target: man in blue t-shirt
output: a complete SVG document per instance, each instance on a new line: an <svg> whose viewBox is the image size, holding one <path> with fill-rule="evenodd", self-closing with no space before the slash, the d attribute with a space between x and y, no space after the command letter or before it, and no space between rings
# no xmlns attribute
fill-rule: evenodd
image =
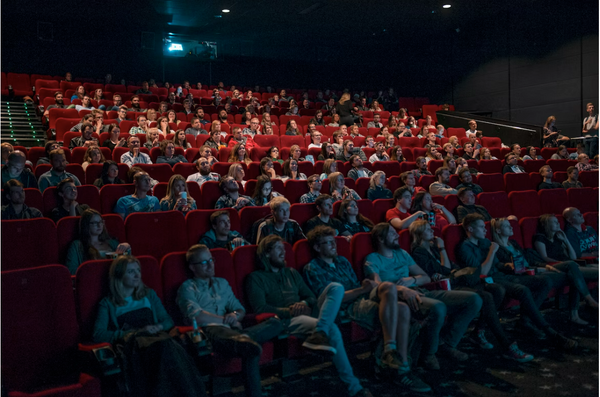
<svg viewBox="0 0 600 397"><path fill-rule="evenodd" d="M565 229L565 233L576 254L577 258L586 257L599 257L599 244L598 235L592 226L585 225L585 220L579 209L572 207L568 207L563 212L563 216L566 221Z"/></svg>
<svg viewBox="0 0 600 397"><path fill-rule="evenodd" d="M134 175L134 182L135 190L133 195L121 197L118 201L115 207L114 212L120 215L124 220L130 213L141 212L156 212L160 211L159 201L156 197L147 195L147 192L151 190L151 179L147 172L139 172Z"/></svg>

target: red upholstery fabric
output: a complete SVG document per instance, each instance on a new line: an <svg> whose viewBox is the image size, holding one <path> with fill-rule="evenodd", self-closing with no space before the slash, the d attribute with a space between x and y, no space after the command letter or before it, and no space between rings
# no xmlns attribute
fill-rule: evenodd
<svg viewBox="0 0 600 397"><path fill-rule="evenodd" d="M168 182L173 174L173 170L170 165L164 163L162 164L135 164L138 166L150 175L154 179L158 180L160 182Z"/></svg>
<svg viewBox="0 0 600 397"><path fill-rule="evenodd" d="M520 219L524 217L540 216L542 213L537 192L531 190L526 191L513 191L508 194L511 210L511 214Z"/></svg>
<svg viewBox="0 0 600 397"><path fill-rule="evenodd" d="M26 220L12 220L2 221L2 246L3 250L2 271L29 268L49 264L53 264L58 263L58 250L56 226L52 220L45 218L38 218Z"/></svg>
<svg viewBox="0 0 600 397"><path fill-rule="evenodd" d="M562 214L563 210L568 207L568 198L566 190L562 189L547 189L538 191L538 194L541 212L543 214Z"/></svg>
<svg viewBox="0 0 600 397"><path fill-rule="evenodd" d="M456 249L460 243L466 236L462 225L456 224L452 224L445 227L442 231L443 238L445 242L446 249L448 256L451 261L456 263Z"/></svg>
<svg viewBox="0 0 600 397"><path fill-rule="evenodd" d="M265 217L271 213L270 206L262 206L260 207L245 207L241 209L239 214L240 218L240 228L239 230L244 237L249 237L253 224L258 220Z"/></svg>
<svg viewBox="0 0 600 397"><path fill-rule="evenodd" d="M480 174L477 179L477 183L481 186L484 192L500 192L501 190L503 193L505 189L504 184L504 179L501 173L493 173L491 174Z"/></svg>
<svg viewBox="0 0 600 397"><path fill-rule="evenodd" d="M483 192L478 195L478 204L486 208L492 217L506 217L511 215L511 211L507 193L503 192Z"/></svg>
<svg viewBox="0 0 600 397"><path fill-rule="evenodd" d="M188 247L198 243L201 237L212 228L210 221L211 214L217 211L222 211L220 210L215 210L206 209L202 210L195 210L188 213L186 217L186 226L188 242ZM240 221L238 213L235 209L229 208L224 210L229 213L229 215L231 226L231 230L240 230Z"/></svg>
<svg viewBox="0 0 600 397"><path fill-rule="evenodd" d="M573 188L567 189L568 200L569 206L575 207L579 209L583 213L590 212L594 212L598 210L598 193L592 188L583 187L585 188Z"/></svg>
<svg viewBox="0 0 600 397"><path fill-rule="evenodd" d="M290 211L290 219L293 219L297 221L302 228L306 222L313 217L318 215L318 211L314 203L306 204L296 203L291 206Z"/></svg>
<svg viewBox="0 0 600 397"><path fill-rule="evenodd" d="M372 206L373 204L372 217L372 221L376 224L381 222L385 222L385 215L388 210L394 207L393 199L378 199L373 201Z"/></svg>
<svg viewBox="0 0 600 397"><path fill-rule="evenodd" d="M502 171L502 162L499 160L480 160L478 163L479 171L485 174L497 173L501 173Z"/></svg>
<svg viewBox="0 0 600 397"><path fill-rule="evenodd" d="M364 274L363 267L364 261L367 255L373 252L372 246L371 237L370 233L356 233L353 237L350 243L350 249L352 256L351 261L354 270L357 275L359 281L364 280Z"/></svg>
<svg viewBox="0 0 600 397"><path fill-rule="evenodd" d="M525 173L505 173L504 176L504 180L505 188L507 192L521 191L530 190L536 190L538 186L532 186L529 174Z"/></svg>
<svg viewBox="0 0 600 397"><path fill-rule="evenodd" d="M210 181L202 184L201 189L201 202L197 204L198 208L207 209L214 209L216 202L222 194L222 193L219 187L219 182Z"/></svg>
<svg viewBox="0 0 600 397"><path fill-rule="evenodd" d="M185 250L188 248L186 232L185 219L182 213L178 211L167 211L163 212L143 213L133 213L129 215L125 221L125 228L128 241L132 248L132 255L150 255L159 260L169 252Z"/></svg>
<svg viewBox="0 0 600 397"><path fill-rule="evenodd" d="M114 213L114 209L118 199L124 196L130 195L134 193L135 189L133 184L121 184L119 185L106 185L101 188L100 193L100 197L101 213L105 214Z"/></svg>

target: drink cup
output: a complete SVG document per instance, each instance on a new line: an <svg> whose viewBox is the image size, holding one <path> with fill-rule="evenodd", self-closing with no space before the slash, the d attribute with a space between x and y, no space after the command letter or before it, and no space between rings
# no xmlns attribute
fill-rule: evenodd
<svg viewBox="0 0 600 397"><path fill-rule="evenodd" d="M443 279L439 281L442 290L447 290L447 291L451 290L450 280L448 279Z"/></svg>
<svg viewBox="0 0 600 397"><path fill-rule="evenodd" d="M535 269L527 269L526 272L527 275L535 275Z"/></svg>

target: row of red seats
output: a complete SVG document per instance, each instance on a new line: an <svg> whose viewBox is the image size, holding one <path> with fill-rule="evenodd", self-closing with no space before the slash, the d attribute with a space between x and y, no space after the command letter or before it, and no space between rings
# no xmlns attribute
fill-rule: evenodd
<svg viewBox="0 0 600 397"><path fill-rule="evenodd" d="M114 206L119 198L133 193L133 185L109 185L102 188L99 195L94 186L80 187L78 201L102 212L110 232L123 241L128 241L132 246L134 255L152 255L159 259L172 250L185 250L211 228L208 218L214 210L214 205L220 194L217 182L208 182L203 185L201 194L197 203L200 209L188 213L186 217L180 212L172 211L156 213L135 213L128 216L124 223L118 215L112 214ZM62 263L69 243L76 237L77 217L60 219L57 225L47 218L24 221L3 221L2 235L5 242L4 247L6 255L2 265L5 270L19 267L55 263ZM505 217L512 214L519 218L537 216L547 213L561 214L567 206L577 207L583 212L595 212L598 207L598 188L584 188L580 189L510 192L479 193L477 203L488 209L491 217ZM256 207L244 207L239 214L230 208L232 229L240 231L244 235L248 235L254 222L268 215L271 211L268 206ZM358 201L360 213L377 223L385 221L385 212L394 206L393 199L381 199L373 201L363 199ZM290 218L302 224L317 214L316 205L294 203L290 211ZM444 197L434 196L434 201L445 206L451 212L460 202L455 194ZM55 204L52 192L45 192L39 207L48 213ZM39 249L33 250L26 249L32 240L40 243ZM164 197L165 185L155 192L156 197ZM289 190L302 185L293 182L285 187ZM339 208L340 202L334 204L334 213ZM155 230L152 234L144 233L148 230Z"/></svg>

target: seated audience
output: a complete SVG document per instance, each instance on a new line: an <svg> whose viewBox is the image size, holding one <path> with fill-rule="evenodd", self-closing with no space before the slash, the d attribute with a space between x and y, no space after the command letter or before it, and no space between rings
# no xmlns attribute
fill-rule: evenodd
<svg viewBox="0 0 600 397"><path fill-rule="evenodd" d="M430 194L426 192L420 192L415 195L412 201L410 212L413 213L422 212L427 216L424 218L432 227L436 227L441 231L446 225L457 223L454 215L442 205L434 202Z"/></svg>
<svg viewBox="0 0 600 397"><path fill-rule="evenodd" d="M109 138L103 142L102 147L108 147L112 152L115 147L123 147L127 146L127 142L126 138L119 138L120 134L120 127L116 124L112 123L108 128Z"/></svg>
<svg viewBox="0 0 600 397"><path fill-rule="evenodd" d="M182 175L176 174L170 178L167 187L165 197L160 200L160 207L161 211L167 211L174 210L183 212L185 214L190 211L197 209L196 201L190 196L185 179Z"/></svg>
<svg viewBox="0 0 600 397"><path fill-rule="evenodd" d="M453 157L447 156L446 156L442 165L442 167L448 168L451 175L453 175L457 174L457 164L456 166L457 159L456 161Z"/></svg>
<svg viewBox="0 0 600 397"><path fill-rule="evenodd" d="M365 276L378 284L386 282L396 285L399 293L405 289L413 289L417 296L416 300L407 300L411 310L420 310L428 316L424 326L424 337L422 351L422 363L425 368L435 370L440 369L436 354L440 354L457 361L467 361L469 356L456 348L470 323L479 312L482 305L482 300L476 293L469 291L447 291L443 290L431 291L419 291L418 287L431 282L430 278L410 256L407 252L401 249L399 245L397 231L387 223L377 224L371 233L374 251L365 258L364 268ZM440 332L446 321L446 331Z"/></svg>
<svg viewBox="0 0 600 397"><path fill-rule="evenodd" d="M380 352L381 356L376 358L376 365L381 370L394 370L393 378L399 380L398 385L403 385L411 391L424 392L431 390L429 386L422 381L410 371L410 363L408 355L408 339L410 323L410 308L406 302L417 299L418 293L404 288L398 288L391 283L383 283L379 285L372 280L366 279L359 283L351 264L344 256L338 255L335 239L335 230L325 226L318 226L308 236L308 242L313 252L313 259L303 269L305 279L308 286L316 295L320 295L330 288L331 283L341 284L344 289L345 300L342 304L341 310L345 311L352 320L371 330L382 328L384 349ZM387 316L383 313L394 313ZM398 302L399 297L404 302Z"/></svg>
<svg viewBox="0 0 600 397"><path fill-rule="evenodd" d="M165 138L170 134L176 132L170 129L169 121L167 117L161 117L157 120L157 124L156 127L158 130L160 135L161 135Z"/></svg>
<svg viewBox="0 0 600 397"><path fill-rule="evenodd" d="M367 198L371 200L382 199L388 199L392 198L392 192L386 188L386 174L382 171L377 171L371 175L370 180L370 186L367 192Z"/></svg>
<svg viewBox="0 0 600 397"><path fill-rule="evenodd" d="M70 130L70 132L82 132L82 128L83 124L89 124L91 127L93 122L94 117L91 113L83 116L83 117L79 123L74 125ZM119 119L117 119L118 123Z"/></svg>
<svg viewBox="0 0 600 397"><path fill-rule="evenodd" d="M209 249L220 248L227 249L232 252L235 248L249 244L240 233L234 230L231 230L231 223L229 213L226 211L215 211L210 216L211 229L200 238L199 244L206 245Z"/></svg>
<svg viewBox="0 0 600 397"><path fill-rule="evenodd" d="M202 124L199 118L197 117L193 117L190 122L190 127L189 127L185 130L185 134L188 135L192 135L195 137L199 135L206 135L209 133L204 129L202 128Z"/></svg>
<svg viewBox="0 0 600 397"><path fill-rule="evenodd" d="M420 211L410 214L410 210L412 202L412 194L408 186L403 186L395 190L393 197L394 208L389 209L386 213L386 222L388 222L397 230L408 229L411 223L418 219L424 219L429 216L424 211Z"/></svg>
<svg viewBox="0 0 600 397"><path fill-rule="evenodd" d="M354 145L352 140L348 139L344 140L343 144L340 151L339 151L336 159L345 162L350 161L350 159L354 154L359 155L362 161L367 161L366 156L362 150L363 149L357 148L355 151Z"/></svg>
<svg viewBox="0 0 600 397"><path fill-rule="evenodd" d="M412 198L417 193L426 191L425 188L424 188L420 186L416 186L416 177L414 172L412 171L407 171L400 174L400 178L404 185L408 187L409 193L410 191Z"/></svg>
<svg viewBox="0 0 600 397"><path fill-rule="evenodd" d="M264 206L270 204L271 200L277 197L281 196L277 191L273 191L271 179L268 175L260 175L257 179L256 188L255 186L254 194L252 198L257 206Z"/></svg>
<svg viewBox="0 0 600 397"><path fill-rule="evenodd" d="M273 161L268 157L264 157L260 162L259 167L260 171L260 175L264 175L269 177L269 178L273 179L277 178L277 175L273 166Z"/></svg>
<svg viewBox="0 0 600 397"><path fill-rule="evenodd" d="M537 149L533 146L528 146L526 150L526 153L524 157L523 155L523 160L543 160L543 157L539 155L537 155Z"/></svg>
<svg viewBox="0 0 600 397"><path fill-rule="evenodd" d="M237 143L232 149L228 158L228 162L233 163L242 162L247 165L251 163L252 161L249 155L246 151L246 145L243 143Z"/></svg>
<svg viewBox="0 0 600 397"><path fill-rule="evenodd" d="M400 163L406 161L405 157L403 155L402 147L399 145L393 147L390 151L391 155L389 161L396 161Z"/></svg>
<svg viewBox="0 0 600 397"><path fill-rule="evenodd" d="M299 128L298 127L296 121L292 119L293 120L289 120L286 126L285 136L286 135L290 135L294 136L294 135L298 136L302 136L303 135Z"/></svg>
<svg viewBox="0 0 600 397"><path fill-rule="evenodd" d="M578 162L576 165L576 167L579 172L586 171L598 170L599 166L596 164L591 163L588 155L584 153L582 153L577 157Z"/></svg>
<svg viewBox="0 0 600 397"><path fill-rule="evenodd" d="M542 178L542 182L538 186L538 190L549 189L563 189L563 185L558 182L552 182L553 172L549 165L545 165L540 168L539 172Z"/></svg>
<svg viewBox="0 0 600 397"><path fill-rule="evenodd" d="M267 155L273 162L277 162L281 164L283 164L283 160L279 158L279 150L277 147L273 146L274 147L270 147L267 151Z"/></svg>
<svg viewBox="0 0 600 397"><path fill-rule="evenodd" d="M486 147L482 147L480 151L480 155L479 159L482 160L496 160L498 159L494 156L492 154L490 149Z"/></svg>
<svg viewBox="0 0 600 397"><path fill-rule="evenodd" d="M81 216L83 212L89 208L89 206L85 204L80 205L76 200L78 195L78 190L72 179L66 178L59 183L55 192L58 206L51 211L51 218L56 224L61 219L68 216Z"/></svg>
<svg viewBox="0 0 600 397"><path fill-rule="evenodd" d="M479 155L480 150L479 149L475 149L471 143L469 142L468 142L464 144L463 149L464 152L462 157L466 160L477 160Z"/></svg>
<svg viewBox="0 0 600 397"><path fill-rule="evenodd" d="M213 149L206 145L202 145L199 150L199 154L200 156L206 158L209 163L211 167L217 162L220 161L214 156L213 155Z"/></svg>
<svg viewBox="0 0 600 397"><path fill-rule="evenodd" d="M470 188L475 196L484 191L478 184L473 183L473 177L468 168L463 168L458 172L458 176L461 182L456 188L457 191L464 187Z"/></svg>
<svg viewBox="0 0 600 397"><path fill-rule="evenodd" d="M137 118L137 122L138 126L135 126L130 129L129 133L133 135L138 134L145 134L148 132L149 128L148 124L149 124L147 120L146 115L138 115Z"/></svg>
<svg viewBox="0 0 600 397"><path fill-rule="evenodd" d="M348 173L348 177L356 181L359 178L370 178L373 174L373 172L363 166L363 162L359 155L355 154L350 157L349 162L352 167Z"/></svg>
<svg viewBox="0 0 600 397"><path fill-rule="evenodd" d="M250 119L250 128L244 128L242 132L243 135L248 135L253 138L256 135L260 134L260 123L258 118L254 117Z"/></svg>
<svg viewBox="0 0 600 397"><path fill-rule="evenodd" d="M572 166L567 168L567 173L568 177L567 180L563 181L562 185L564 189L575 188L581 188L583 187L582 183L578 180L579 172L576 167Z"/></svg>
<svg viewBox="0 0 600 397"><path fill-rule="evenodd" d="M374 163L377 161L389 161L390 157L386 151L385 152L385 147L383 142L377 142L375 145L375 149L376 149L375 153L369 158L369 162Z"/></svg>
<svg viewBox="0 0 600 397"><path fill-rule="evenodd" d="M374 225L372 221L360 213L356 200L350 198L342 201L338 214L338 218L342 223L343 228L352 235L362 232L370 232Z"/></svg>
<svg viewBox="0 0 600 397"><path fill-rule="evenodd" d="M172 167L178 163L188 163L187 159L181 154L175 155L175 146L173 142L168 140L164 140L160 143L160 147L162 155L158 156L157 160L157 164L166 163Z"/></svg>
<svg viewBox="0 0 600 397"><path fill-rule="evenodd" d="M432 173L428 170L427 166L427 162L425 158L426 157L419 156L415 161L417 169L413 171L415 174L415 176L420 178L423 175L432 175Z"/></svg>
<svg viewBox="0 0 600 397"><path fill-rule="evenodd" d="M32 171L26 167L26 158L24 153L18 150L12 152L8 157L6 162L1 169L1 181L3 185L10 180L17 180L22 184L24 188L38 188L38 183Z"/></svg>
<svg viewBox="0 0 600 397"><path fill-rule="evenodd" d="M335 149L331 143L326 142L321 144L321 153L317 158L317 160L321 161L325 161L329 159L331 159L335 160L337 156Z"/></svg>
<svg viewBox="0 0 600 397"><path fill-rule="evenodd" d="M81 136L78 136L70 140L69 149L73 149L76 147L87 147L95 145L98 146L98 140L93 137L93 129L92 124L86 122L82 124L81 131Z"/></svg>
<svg viewBox="0 0 600 397"><path fill-rule="evenodd" d="M459 140L457 136L451 136L449 139L448 143L454 147L454 149L461 149L462 147L459 142Z"/></svg>
<svg viewBox="0 0 600 397"><path fill-rule="evenodd" d="M306 238L300 226L296 221L289 218L290 214L290 203L285 197L274 197L269 204L272 217L265 220L259 225L256 244L260 244L261 241L269 236L274 235L278 236L284 241L288 243L292 246L298 241Z"/></svg>
<svg viewBox="0 0 600 397"><path fill-rule="evenodd" d="M173 138L172 142L174 143L175 147L179 147L184 149L185 150L186 150L193 147L192 146L187 140L186 135L184 130L177 130Z"/></svg>
<svg viewBox="0 0 600 397"><path fill-rule="evenodd" d="M314 203L319 195L321 190L322 184L319 175L315 174L308 177L307 181L309 189L309 192L305 194L300 197L300 203Z"/></svg>
<svg viewBox="0 0 600 397"><path fill-rule="evenodd" d="M146 134L146 142L144 143L144 147L146 148L150 151L151 149L155 147L159 147L161 143L159 138L160 134L158 129L156 128L149 128L147 133Z"/></svg>
<svg viewBox="0 0 600 397"><path fill-rule="evenodd" d="M315 129L311 132L310 130L311 142L308 147L308 149L313 148L321 149L323 144L322 139L323 134L319 131ZM310 124L312 125L309 125L309 130L311 126L314 127L314 124Z"/></svg>
<svg viewBox="0 0 600 397"><path fill-rule="evenodd" d="M244 180L245 174L244 168L243 167L241 163L233 163L229 168L228 173L227 175L234 178L237 183L243 185L241 186L245 187L247 181Z"/></svg>
<svg viewBox="0 0 600 397"><path fill-rule="evenodd" d="M441 152L439 152L437 147L431 146L430 146L427 150L425 158L427 164L428 162L432 160L443 160L443 157Z"/></svg>
<svg viewBox="0 0 600 397"><path fill-rule="evenodd" d="M457 248L457 261L459 266L463 268L475 268L475 274L491 278L494 282L485 284L486 289L494 294L499 292L492 292L505 290L506 297L519 300L521 316L519 327L526 330L531 334L536 333L541 336L540 330L551 339L548 341L558 348L571 349L577 347L577 342L564 336L551 327L539 311L539 307L552 287L550 280L536 279L536 283L528 283L529 287L515 281L514 277L503 273L504 268L510 267L510 263L501 263L496 254L499 248L498 243L493 243L486 238L486 228L483 218L477 214L470 214L461 222L467 236Z"/></svg>
<svg viewBox="0 0 600 397"><path fill-rule="evenodd" d="M435 133L434 132L431 132L427 133L427 142L424 147L424 148L428 148L427 149L432 147L437 149L440 150L442 149L440 145L437 144L437 138Z"/></svg>
<svg viewBox="0 0 600 397"><path fill-rule="evenodd" d="M290 158L283 163L282 175L280 179L284 181L291 180L307 180L306 174L298 172L298 161Z"/></svg>
<svg viewBox="0 0 600 397"><path fill-rule="evenodd" d="M246 206L254 206L256 205L252 199L248 196L242 195L239 194L239 186L234 177L228 175L221 178L219 186L223 194L217 201L215 207L216 209L231 208L239 211L242 208Z"/></svg>
<svg viewBox="0 0 600 397"><path fill-rule="evenodd" d="M340 123L340 118L339 114L333 114L332 117L331 122L326 126L331 127L338 127L340 126L339 121Z"/></svg>
<svg viewBox="0 0 600 397"><path fill-rule="evenodd" d="M43 217L41 211L32 207L28 207L25 203L25 196L24 185L19 180L11 179L4 183L3 184L4 194L7 204L1 207L1 220L7 220L30 219Z"/></svg>
<svg viewBox="0 0 600 397"><path fill-rule="evenodd" d="M65 264L72 275L75 275L79 266L84 262L89 260L106 259L111 259L113 254L121 255L130 254L131 248L128 243L120 243L117 239L113 238L109 235L104 221L99 212L93 209L87 209L81 213L81 217L79 221L79 238L71 243L68 249Z"/></svg>
<svg viewBox="0 0 600 397"><path fill-rule="evenodd" d="M117 163L111 160L108 160L103 163L103 166L101 172L98 178L94 182L93 184L100 189L102 186L109 184L121 184L125 183L118 177L119 172L119 168Z"/></svg>
<svg viewBox="0 0 600 397"><path fill-rule="evenodd" d="M581 143L577 144L576 152L570 153L569 158L571 160L577 160L579 155L583 153L585 153L585 145L584 143Z"/></svg>
<svg viewBox="0 0 600 397"><path fill-rule="evenodd" d="M305 161L314 161L310 158L312 158L312 156L307 156L307 158L301 157L302 150L301 150L300 146L295 144L290 147L290 156L289 158L298 161L296 162Z"/></svg>
<svg viewBox="0 0 600 397"><path fill-rule="evenodd" d="M334 202L342 200L348 198L352 198L356 200L361 200L360 196L352 189L345 186L345 180L343 174L340 172L332 172L328 177L329 182L330 186L330 193L332 197Z"/></svg>
<svg viewBox="0 0 600 397"><path fill-rule="evenodd" d="M432 183L429 187L429 192L433 195L443 196L444 197L451 194L456 194L457 190L453 188L449 185L450 181L450 173L449 168L441 167L436 170L435 174L437 181Z"/></svg>
<svg viewBox="0 0 600 397"><path fill-rule="evenodd" d="M220 131L212 131L210 134L210 138L207 139L203 144L207 146L218 151L222 148L227 146L222 142L221 143L221 138L222 136Z"/></svg>
<svg viewBox="0 0 600 397"><path fill-rule="evenodd" d="M192 181L198 183L201 188L202 184L208 181L220 181L220 175L214 172L211 172L211 168L209 163L207 159L201 156L196 162L196 168L198 172L188 176L187 183Z"/></svg>
<svg viewBox="0 0 600 397"><path fill-rule="evenodd" d="M569 154L567 149L565 145L561 145L557 147L557 152L552 155L551 158L553 160L566 160L570 159Z"/></svg>
<svg viewBox="0 0 600 397"><path fill-rule="evenodd" d="M45 157L40 157L37 161L36 166L42 164L50 164L49 155L50 152L61 148L61 145L56 141L50 140L45 143ZM4 156L5 151L4 150L4 142L2 145L2 165L6 165L5 164L8 159L8 155L11 153L6 153L6 159Z"/></svg>
<svg viewBox="0 0 600 397"><path fill-rule="evenodd" d="M503 174L510 173L524 173L526 172L524 168L522 166L518 165L518 158L515 154L511 153L509 153L506 157L506 164L503 168L502 172Z"/></svg>
<svg viewBox="0 0 600 397"><path fill-rule="evenodd" d="M562 215L565 220L565 234L575 252L575 256L578 258L587 257L593 257L597 258L599 255L599 243L598 236L594 228L589 225L585 225L585 221L579 209L573 207L569 207L564 210Z"/></svg>
<svg viewBox="0 0 600 397"><path fill-rule="evenodd" d="M135 190L133 195L121 197L117 202L114 211L124 219L131 213L146 212L156 212L160 211L160 206L158 198L148 195L148 193L152 188L150 176L145 171L140 171L134 174L133 181Z"/></svg>
<svg viewBox="0 0 600 397"><path fill-rule="evenodd" d="M93 333L93 341L97 343L106 342L125 346L122 352L125 356L128 364L123 370L128 381L127 385L139 395L151 395L160 389L162 395L171 397L185 395L206 396L205 388L200 374L192 358L182 346L168 335L168 331L174 327L173 321L167 313L155 291L145 286L142 279L140 262L134 256L124 255L114 260L109 271L109 294L98 304L98 311Z"/></svg>
<svg viewBox="0 0 600 397"><path fill-rule="evenodd" d="M140 140L136 135L132 135L127 138L127 143L129 151L125 153L121 156L120 162L126 164L131 167L135 164L152 164L152 162L149 155L140 151Z"/></svg>
<svg viewBox="0 0 600 397"><path fill-rule="evenodd" d="M498 308L504 296L496 296L485 290L485 283L475 283L471 286L462 285L451 275L457 267L449 260L444 241L440 238L435 236L429 223L423 220L416 220L409 228L412 239L411 250L411 256L419 266L430 278L434 282L447 278L452 290L462 290L475 292L482 299L482 308L470 340L483 349L493 349L493 345L488 341L485 335L485 326L487 325L504 351L504 357L523 363L535 359L532 355L522 352L516 342L510 342L503 329L498 316Z"/></svg>
<svg viewBox="0 0 600 397"><path fill-rule="evenodd" d="M315 205L319 213L318 215L308 220L303 226L303 230L306 235L317 226L327 226L332 228L336 231L336 235L345 236L349 242L352 234L345 230L340 220L333 217L333 201L332 197L326 194L322 194L315 200Z"/></svg>
<svg viewBox="0 0 600 397"><path fill-rule="evenodd" d="M98 146L90 146L87 150L84 156L82 166L84 172L89 164L103 164L106 160L103 153Z"/></svg>
<svg viewBox="0 0 600 397"><path fill-rule="evenodd" d="M47 187L56 186L63 180L69 178L73 181L76 186L80 186L81 184L78 178L74 175L65 171L67 163L65 153L62 148L50 152L50 160L52 167L52 169L41 175L38 180L38 187L42 193Z"/></svg>

